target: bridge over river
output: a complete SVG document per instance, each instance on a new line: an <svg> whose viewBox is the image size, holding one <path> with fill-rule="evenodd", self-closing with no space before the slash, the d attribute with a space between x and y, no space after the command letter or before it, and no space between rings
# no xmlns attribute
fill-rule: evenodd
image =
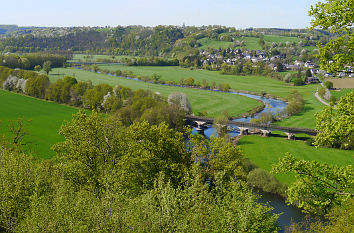
<svg viewBox="0 0 354 233"><path fill-rule="evenodd" d="M271 133L271 131L281 131L288 135L288 139L293 139L295 138L295 134L304 133L302 134L307 134L313 136L314 136L318 133L314 129L302 128L287 127L275 125L260 124L256 124L247 122L235 121L230 120L227 124L230 125L237 126L240 130L240 135L247 135L250 129L257 129L261 130L262 134L265 136L269 136ZM198 126L197 127L197 131L203 131L209 126L207 125L212 125L214 123L214 119L212 118L194 116L188 115L185 119L187 124L194 125Z"/></svg>

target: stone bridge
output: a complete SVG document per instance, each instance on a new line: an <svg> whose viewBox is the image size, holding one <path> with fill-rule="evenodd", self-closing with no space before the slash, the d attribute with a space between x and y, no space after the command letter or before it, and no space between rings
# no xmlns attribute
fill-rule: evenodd
<svg viewBox="0 0 354 233"><path fill-rule="evenodd" d="M295 139L295 134L303 133L308 135L315 136L317 133L314 129L302 128L287 127L274 125L258 124L237 121L233 121L229 120L228 125L232 125L237 126L240 130L240 135L246 135L248 134L250 129L256 129L254 128L261 130L263 136L268 136L270 135L272 131L281 131L288 135L288 139ZM213 124L214 120L213 118L202 117L194 116L190 116L190 115L185 118L187 124L194 125L198 126L197 127L197 131L199 132L203 132L208 126Z"/></svg>

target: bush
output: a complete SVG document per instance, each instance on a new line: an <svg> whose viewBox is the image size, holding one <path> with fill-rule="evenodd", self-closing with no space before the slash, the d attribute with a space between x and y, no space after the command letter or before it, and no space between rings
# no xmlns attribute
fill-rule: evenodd
<svg viewBox="0 0 354 233"><path fill-rule="evenodd" d="M303 79L301 78L296 78L294 81L294 86L301 86L305 84Z"/></svg>
<svg viewBox="0 0 354 233"><path fill-rule="evenodd" d="M328 89L332 89L333 87L333 83L329 81L325 81L324 84L324 86Z"/></svg>
<svg viewBox="0 0 354 233"><path fill-rule="evenodd" d="M310 138L306 140L306 144L309 146L314 146L313 143L314 143L314 139L312 138Z"/></svg>
<svg viewBox="0 0 354 233"><path fill-rule="evenodd" d="M280 183L279 181L275 179L273 175L272 175L268 172L260 168L257 168L253 170L247 175L247 181L249 185L263 190L263 191L276 194L284 195L286 188L287 188L285 184Z"/></svg>

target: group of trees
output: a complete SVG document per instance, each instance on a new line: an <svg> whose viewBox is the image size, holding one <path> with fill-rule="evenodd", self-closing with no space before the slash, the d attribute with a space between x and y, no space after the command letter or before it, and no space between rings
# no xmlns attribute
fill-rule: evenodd
<svg viewBox="0 0 354 233"><path fill-rule="evenodd" d="M231 87L228 83L221 83L215 84L217 83L213 82L210 84L205 80L201 82L196 80L192 77L185 78L181 78L179 82L171 81L166 81L161 79L161 76L155 73L151 76L139 75L134 74L132 71L127 71L121 70L111 71L107 69L102 69L96 65L95 64L93 65L83 65L79 68L89 71L94 72L100 72L100 73L112 75L121 77L130 78L128 79L134 78L145 82L149 82L157 84L164 84L174 86L178 85L191 87L195 87L205 89L216 89L224 91L229 91Z"/></svg>
<svg viewBox="0 0 354 233"><path fill-rule="evenodd" d="M277 216L269 213L270 208L256 202L256 196L245 186L246 174L243 155L236 147L221 138L208 140L200 136L188 135L189 139L187 143L183 134L168 128L166 124L151 125L146 122L138 122L126 127L114 116L104 117L98 113L86 114L81 111L74 115L72 121L62 126L60 133L66 139L52 146L57 156L50 160L35 161L31 155L24 154L19 147L14 147L6 141L1 141L0 149L0 230L7 232L43 232L50 231L117 232L145 231L152 232L179 231L183 232L219 230L247 232L260 231L277 232Z"/></svg>
<svg viewBox="0 0 354 233"><path fill-rule="evenodd" d="M125 64L127 64L129 66L178 66L179 64L179 63L178 59L167 59L156 57L145 58L147 57L143 58L138 58L126 59Z"/></svg>
<svg viewBox="0 0 354 233"><path fill-rule="evenodd" d="M101 84L93 86L91 82L78 82L75 78L68 76L51 83L46 75L31 71L21 70L14 70L4 67L0 68L0 74L4 73L9 76L2 82L2 87L7 90L19 92L38 98L46 99L60 103L107 113L115 113L124 124L129 125L135 121L144 119L153 124L157 124L162 122L166 122L173 128L183 129L184 124L183 120L185 112L191 113L191 107L186 111L182 102L178 101L168 103L166 99L159 95L148 91L141 90L133 91L129 88L118 86L113 87L106 84Z"/></svg>
<svg viewBox="0 0 354 233"><path fill-rule="evenodd" d="M20 55L12 54L3 54L5 55L0 54L0 66L5 66L13 69L18 68L30 70L35 70L36 65L44 68L44 64L50 62L50 67L52 68L59 67L63 67L68 58L68 57L60 55L47 53L29 53L18 56Z"/></svg>

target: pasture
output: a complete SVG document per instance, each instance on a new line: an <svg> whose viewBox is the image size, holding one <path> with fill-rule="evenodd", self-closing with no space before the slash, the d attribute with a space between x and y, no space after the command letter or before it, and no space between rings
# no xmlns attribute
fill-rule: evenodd
<svg viewBox="0 0 354 233"><path fill-rule="evenodd" d="M269 171L271 170L273 164L277 163L280 158L284 156L286 152L289 152L298 159L302 159L310 161L315 160L317 161L340 166L349 165L354 163L354 157L352 151L342 150L330 148L317 148L308 145L303 141L296 141L290 140L280 137L264 137L253 135L242 137L238 144L244 152L247 159L249 159L259 167ZM295 180L294 174L282 174L274 176L280 181L289 184Z"/></svg>
<svg viewBox="0 0 354 233"><path fill-rule="evenodd" d="M235 44L234 42L221 41L217 40L213 40L209 38L203 38L198 40L198 42L202 45L198 48L204 50L205 50L209 48L217 49L222 48L220 49L233 48ZM291 43L295 42L296 44L301 41L302 41L302 39L297 37L281 36L277 35L264 35L264 40L266 44L270 46L273 42L277 43L278 45L281 41L284 45L287 42L291 42ZM250 36L239 36L234 38L235 41L243 41L245 46L241 47L248 50L261 50L262 48L260 44L259 43L259 39L258 37ZM304 48L310 52L311 52L317 47L311 46L304 46ZM227 32L223 34L227 35ZM240 48L239 45L238 48Z"/></svg>
<svg viewBox="0 0 354 233"><path fill-rule="evenodd" d="M0 118L1 122L0 129L1 134L5 134L6 138L11 136L8 128L11 121L21 118L25 120L30 120L26 128L29 134L23 138L28 143L24 148L40 158L45 159L51 158L55 153L50 149L53 144L65 139L57 133L64 121L65 120L71 120L72 114L77 112L78 109L55 103L18 94L2 90L0 90Z"/></svg>
<svg viewBox="0 0 354 233"><path fill-rule="evenodd" d="M70 68L58 68L53 70L50 75L50 80L53 82L60 78L67 75L74 76L77 80L84 81L90 81L95 85L102 83L108 84L112 86L119 85L131 88L132 90L145 89L160 93L166 97L170 94L176 92L182 92L186 94L191 102L192 108L194 113L207 111L208 116L214 117L223 114L225 111L232 116L236 116L246 112L260 105L260 103L252 99L238 95L195 89L160 85L127 79L108 75L100 74L82 70Z"/></svg>
<svg viewBox="0 0 354 233"><path fill-rule="evenodd" d="M272 95L286 98L292 90L297 90L303 95L305 102L304 110L298 114L278 123L280 125L297 127L312 128L315 126L314 114L322 109L323 105L317 101L313 94L314 94L318 86L317 84L312 85L298 86L299 87L288 85L281 81L261 76L247 76L223 75L218 72L203 70L192 70L179 67L168 67L146 66L135 66L113 65L99 65L100 68L113 71L118 70L131 71L135 74L140 75L151 76L155 73L161 75L161 80L179 82L182 78L193 77L194 81L199 81L200 83L205 79L210 85L212 82L219 83L227 83L235 90L242 90L260 93L265 92Z"/></svg>

